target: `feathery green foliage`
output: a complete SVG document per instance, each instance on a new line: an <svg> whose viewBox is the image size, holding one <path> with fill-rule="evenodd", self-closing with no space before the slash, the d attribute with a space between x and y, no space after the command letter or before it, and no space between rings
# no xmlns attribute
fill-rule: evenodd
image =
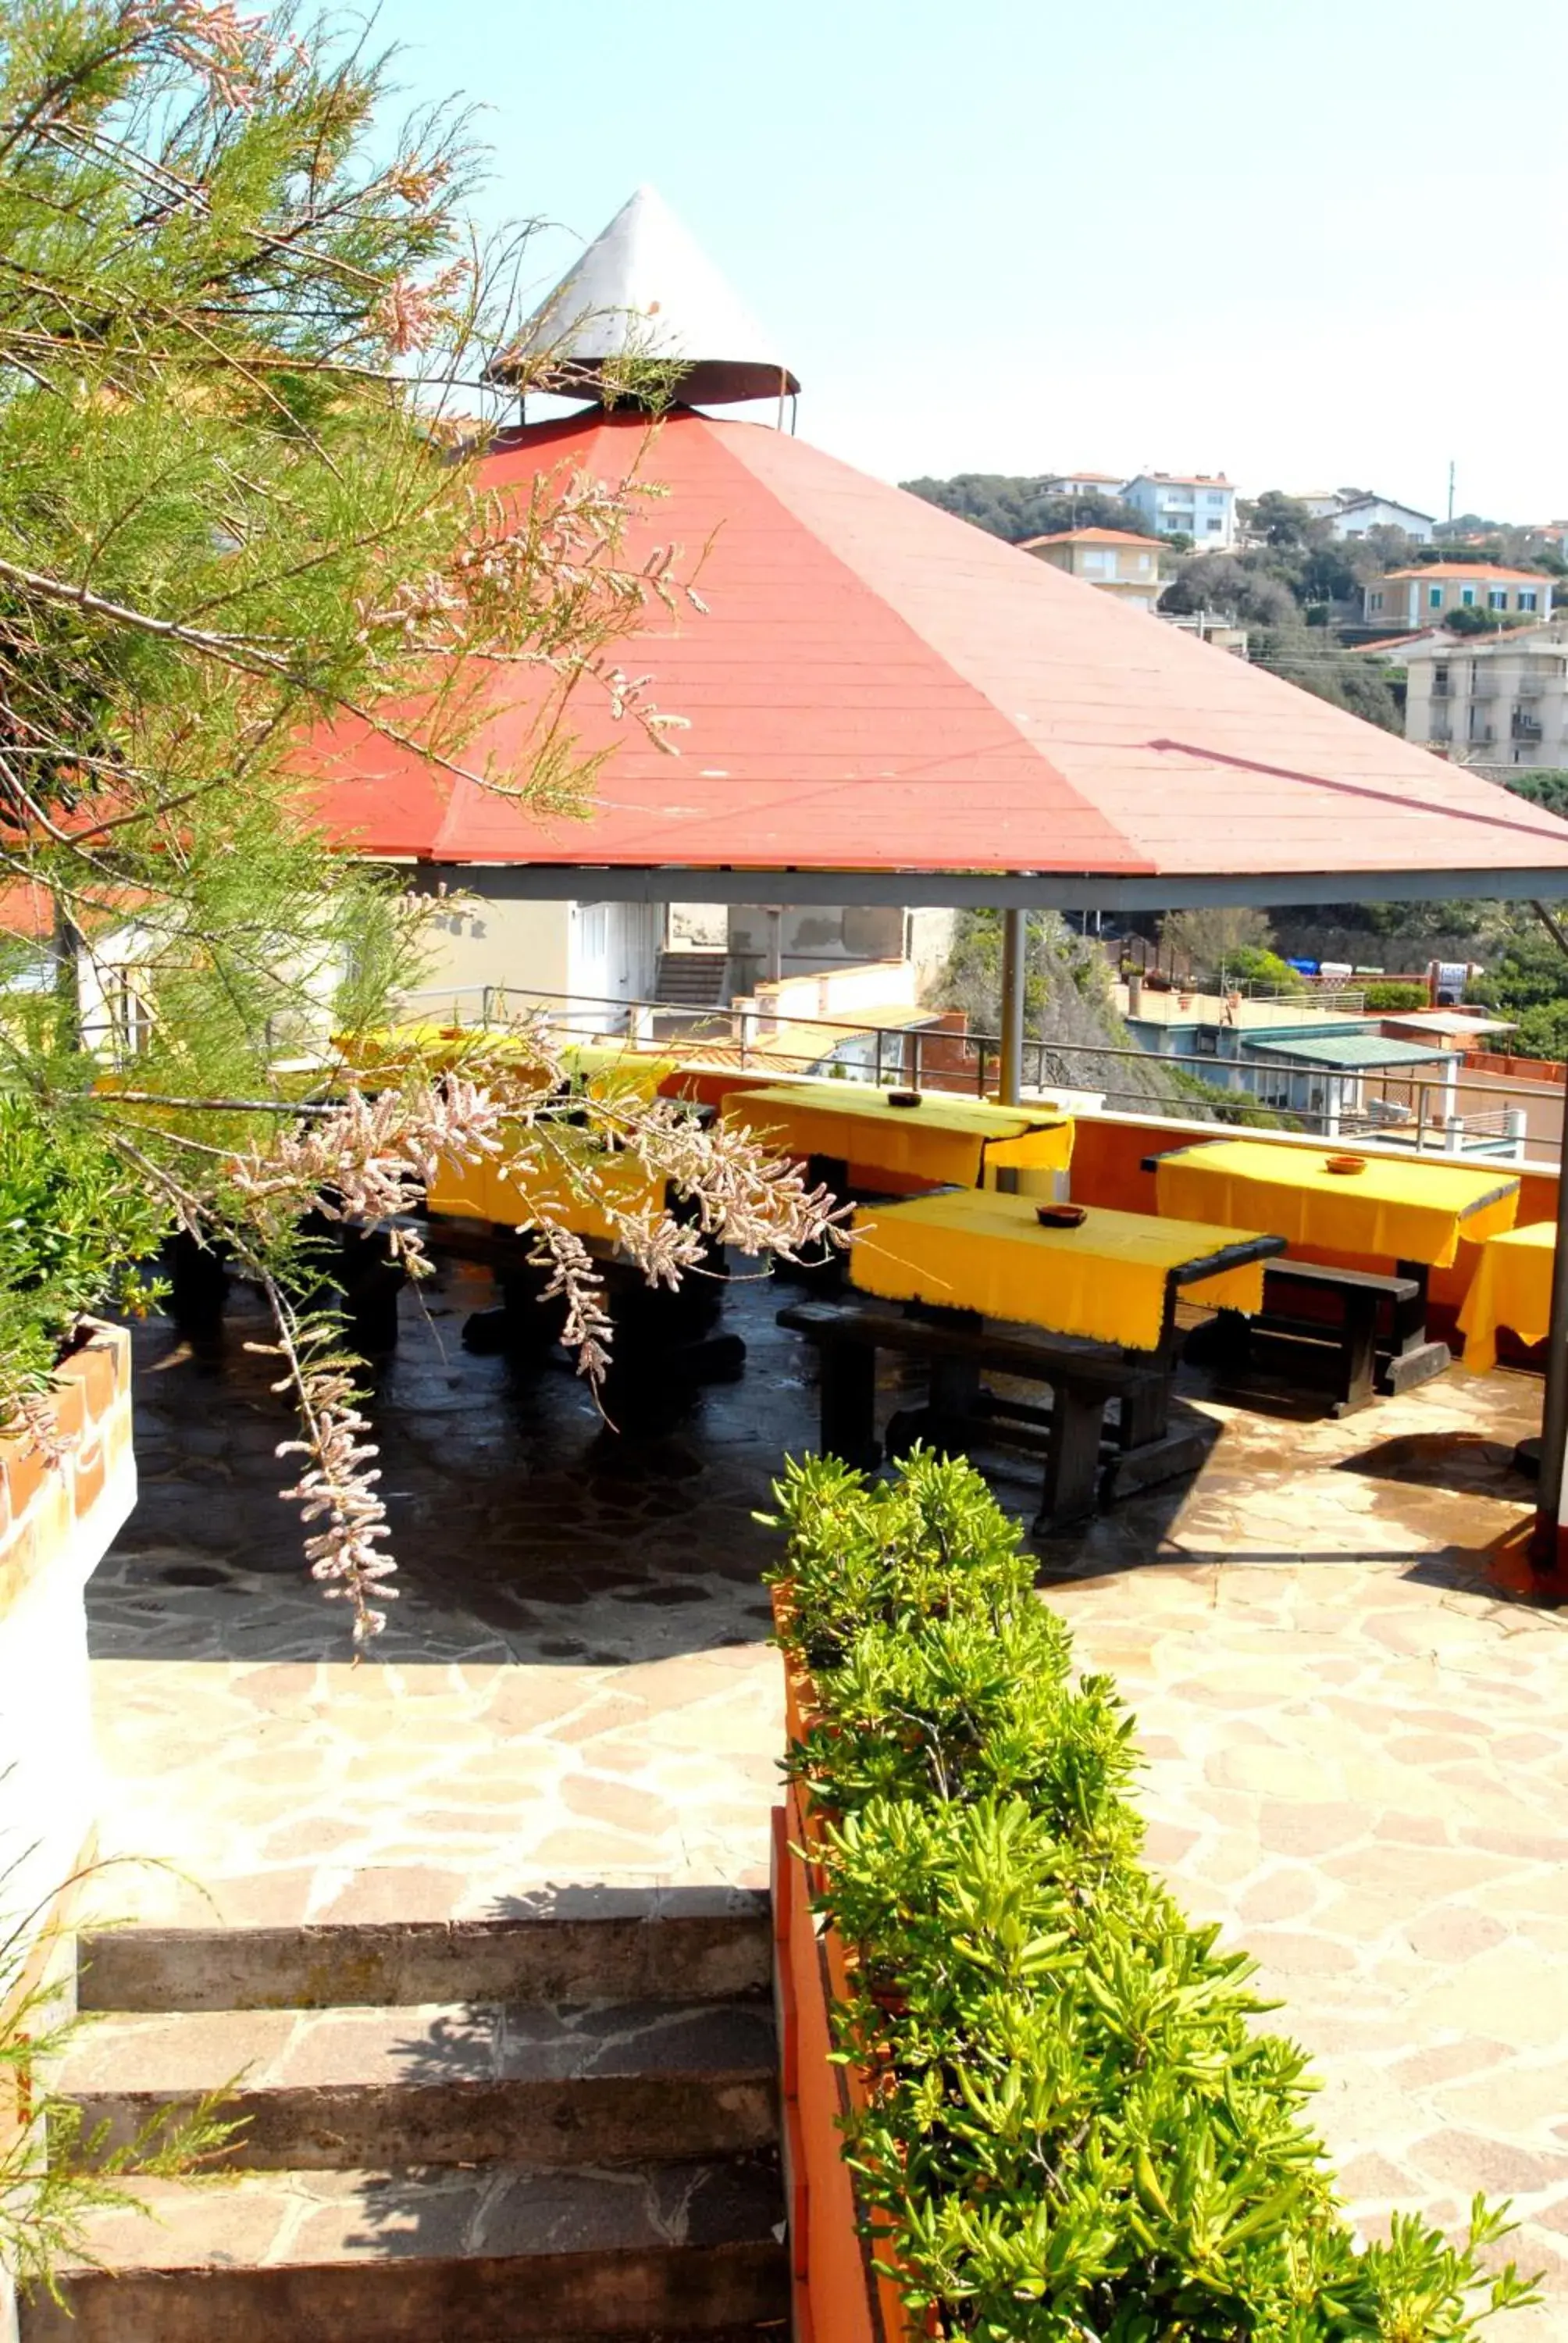
<svg viewBox="0 0 1568 2343"><path fill-rule="evenodd" d="M578 751L567 713L574 689L604 689L654 726L612 658L664 571L622 560L625 524L643 494L563 476L512 505L487 492L442 423L454 403L487 399L483 368L505 337L518 243L477 249L464 214L479 163L460 115L388 123L387 64L341 30L189 0L12 0L0 15L0 1085L33 1151L60 1151L55 1172L17 1190L0 1272L0 1419L39 1375L37 1332L113 1292L132 1236L149 1248L175 1220L259 1257L270 1251L226 1176L235 1150L277 1123L246 1112L136 1107L126 1089L182 1101L313 1095L279 1061L375 1022L418 959L412 911L387 884L316 832L299 775L301 742L329 723L372 769L402 753L564 812L582 809L594 760ZM515 766L471 754L481 724L525 694L537 719ZM74 1202L67 1246L32 1207L64 1181Z"/></svg>
<svg viewBox="0 0 1568 2343"><path fill-rule="evenodd" d="M934 2335L1013 2343L1463 2343L1491 2312L1533 2298L1513 2268L1486 2277L1478 2258L1506 2225L1477 2199L1462 2245L1403 2217L1386 2243L1360 2247L1337 2207L1320 2142L1302 2119L1314 2082L1298 2047L1259 2028L1249 1961L1191 1922L1138 1860L1141 1826L1127 1794L1136 1765L1131 1722L1107 1677L1074 1675L1068 1630L1038 1601L1020 1537L970 1465L917 1451L883 1486L827 1458L791 1465L775 1493L789 1549L774 1577L789 1596L781 1642L811 1677L819 1715L789 1758L823 1829L826 1913L853 1955L853 1997L835 2013L841 2052L866 2074L870 2103L849 2123L846 2147L866 2208L889 2225L909 2303Z"/></svg>
<svg viewBox="0 0 1568 2343"><path fill-rule="evenodd" d="M71 1946L56 1914L0 1915L0 2104L7 2112L0 2135L0 2263L25 2293L42 2289L61 2302L60 2277L66 2265L93 2262L89 2227L95 2213L147 2209L134 2184L142 2179L196 2179L230 2147L241 2125L221 2113L233 2087L153 2109L129 2138L112 2141L107 2120L88 2126L80 2105L53 2088L48 2077L92 2023L72 2010L65 1979ZM0 1868L0 1897L18 1878L18 1861ZM63 1896L73 1894L98 1865L64 1882Z"/></svg>

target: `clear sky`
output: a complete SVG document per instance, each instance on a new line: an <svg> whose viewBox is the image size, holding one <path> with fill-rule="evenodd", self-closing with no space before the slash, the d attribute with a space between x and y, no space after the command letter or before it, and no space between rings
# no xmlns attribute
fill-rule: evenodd
<svg viewBox="0 0 1568 2343"><path fill-rule="evenodd" d="M487 223L539 215L562 224L535 247L541 292L642 180L653 181L763 321L802 380L800 433L874 473L1223 468L1247 491L1359 484L1442 514L1450 458L1458 465L1457 508L1522 521L1568 514L1568 430L1565 427L1568 5L1557 0L792 0L789 6L722 10L710 0L385 0L379 29L406 48L400 75L411 98L463 94L485 106L479 129L498 153Z"/></svg>

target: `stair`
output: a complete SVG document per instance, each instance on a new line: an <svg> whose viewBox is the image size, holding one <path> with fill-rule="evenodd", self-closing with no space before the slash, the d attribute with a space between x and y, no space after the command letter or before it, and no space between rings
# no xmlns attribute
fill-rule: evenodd
<svg viewBox="0 0 1568 2343"><path fill-rule="evenodd" d="M728 954L720 951L664 951L658 957L654 999L660 1003L693 1009L715 1009L727 1005L725 980L729 964Z"/></svg>
<svg viewBox="0 0 1568 2343"><path fill-rule="evenodd" d="M766 1897L727 1894L692 1908L482 1923L131 1930L83 1938L80 2005L97 2013L55 2078L109 2145L130 2137L153 2108L233 2083L230 2114L245 2125L224 2159L233 2169L196 2187L146 2182L138 2192L157 2217L108 2212L91 2224L91 2261L62 2273L63 2307L36 2295L22 2306L19 2343L781 2343L789 2327Z"/></svg>

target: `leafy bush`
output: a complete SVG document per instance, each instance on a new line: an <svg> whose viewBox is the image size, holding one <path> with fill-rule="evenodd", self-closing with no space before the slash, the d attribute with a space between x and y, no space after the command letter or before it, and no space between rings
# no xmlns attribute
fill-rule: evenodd
<svg viewBox="0 0 1568 2343"><path fill-rule="evenodd" d="M1228 983L1234 986L1249 985L1286 993L1304 993L1307 990L1305 980L1285 959L1263 947L1244 944L1225 954L1223 973Z"/></svg>
<svg viewBox="0 0 1568 2343"><path fill-rule="evenodd" d="M1039 1600L1020 1540L969 1464L916 1452L885 1487L828 1459L790 1465L776 1493L789 1552L775 1578L789 1594L780 1641L813 1678L819 1713L789 1758L824 1832L825 1909L854 1955L852 1998L835 2013L840 2050L866 2074L870 2102L848 2127L863 2203L890 2227L908 2301L932 2334L1001 2343L1461 2343L1492 2310L1533 2298L1513 2268L1484 2278L1477 2256L1505 2225L1477 2198L1464 2245L1401 2216L1387 2243L1360 2247L1336 2207L1321 2145L1301 2118L1313 2082L1300 2049L1256 2028L1250 1962L1191 1923L1137 1859L1142 1826L1126 1795L1136 1764L1131 1723L1108 1677L1074 1675L1070 1634Z"/></svg>
<svg viewBox="0 0 1568 2343"><path fill-rule="evenodd" d="M96 1130L77 1122L61 1107L47 1111L17 1096L0 1096L0 1352L11 1385L42 1385L79 1317L109 1302L144 1302L147 1297L135 1266L156 1251L168 1220L167 1209L132 1177Z"/></svg>
<svg viewBox="0 0 1568 2343"><path fill-rule="evenodd" d="M1428 1004L1427 988L1418 981L1402 982L1392 980L1369 982L1364 989L1364 1003L1368 1011L1387 1012L1424 1009Z"/></svg>

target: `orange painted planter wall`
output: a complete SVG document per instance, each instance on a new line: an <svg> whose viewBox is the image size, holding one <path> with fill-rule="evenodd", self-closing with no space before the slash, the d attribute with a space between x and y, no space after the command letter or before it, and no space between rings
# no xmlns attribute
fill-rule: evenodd
<svg viewBox="0 0 1568 2343"><path fill-rule="evenodd" d="M858 2233L861 2217L842 2149L841 2117L866 2100L856 2070L831 2060L830 2006L846 1995L845 1956L835 1931L819 1925L812 1910L816 1866L809 1860L815 1832L799 1789L791 1784L784 1805L772 1811L772 1875L775 1987L779 2021L785 2178L791 2258L794 2343L911 2343L916 2332L895 2286L873 2268L872 2244ZM798 1740L810 1709L810 1685L785 1662L787 1736Z"/></svg>

